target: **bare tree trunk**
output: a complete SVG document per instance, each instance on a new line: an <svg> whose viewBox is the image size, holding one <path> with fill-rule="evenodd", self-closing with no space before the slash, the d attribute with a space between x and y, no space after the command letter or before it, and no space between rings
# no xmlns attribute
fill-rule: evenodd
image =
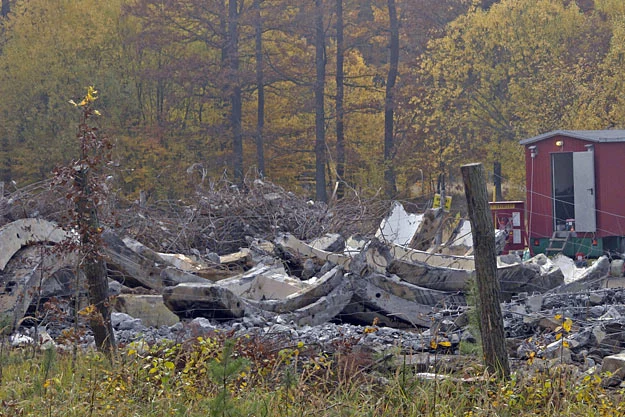
<svg viewBox="0 0 625 417"><path fill-rule="evenodd" d="M228 72L229 88L231 107L231 115L230 119L233 138L233 165L235 182L239 185L243 185L243 147L241 122L242 116L242 98L239 73L239 9L239 0L230 0L228 8L228 31L226 49L226 68Z"/></svg>
<svg viewBox="0 0 625 417"><path fill-rule="evenodd" d="M390 39L389 45L390 53L390 62L386 85L384 120L384 171L385 193L388 198L393 198L397 191L395 173L393 165L394 147L394 104L395 106L394 89L398 73L399 51L399 23L398 21L395 0L388 0L388 4Z"/></svg>
<svg viewBox="0 0 625 417"><path fill-rule="evenodd" d="M90 168L82 167L77 169L74 179L75 187L78 193L78 198L76 204L76 213L78 217L79 234L81 238L82 266L88 285L88 295L89 303L95 307L95 311L91 312L89 316L90 326L93 332L96 346L110 358L115 349L115 340L111 320L111 308L108 297L108 282L105 264L99 252L100 238L100 227L96 208L91 196L91 191L88 178Z"/></svg>
<svg viewBox="0 0 625 417"><path fill-rule="evenodd" d="M11 147L10 143L9 138L5 136L0 141L0 150L2 157L2 162L0 166L0 180L4 181L8 183L12 180L12 170Z"/></svg>
<svg viewBox="0 0 625 417"><path fill-rule="evenodd" d="M10 0L2 0L0 11L0 17L5 17L9 14L10 10Z"/></svg>
<svg viewBox="0 0 625 417"><path fill-rule="evenodd" d="M325 48L325 38L323 17L324 13L323 8L323 0L315 0L315 48L316 78L314 86L315 106L315 160L316 200L319 201L327 202L327 196L325 170L326 160L325 123L324 98L326 65Z"/></svg>
<svg viewBox="0 0 625 417"><path fill-rule="evenodd" d="M336 26L336 40L337 44L336 59L336 158L336 170L338 185L336 195L339 199L343 198L345 189L344 179L345 173L345 162L346 158L345 151L344 122L344 29L343 6L343 0L336 0L336 13L337 17Z"/></svg>
<svg viewBox="0 0 625 417"><path fill-rule="evenodd" d="M461 167L469 216L471 223L473 239L476 276L478 291L478 314L480 318L480 330L486 367L490 372L495 373L501 377L507 378L510 373L508 358L505 347L505 338L500 301L500 284L497 278L497 267L494 229L488 203L488 195L483 168L481 164L469 164Z"/></svg>
<svg viewBox="0 0 625 417"><path fill-rule="evenodd" d="M256 139L257 162L258 172L262 178L265 174L264 145L263 131L264 129L264 108L265 104L264 89L263 57L262 44L263 21L261 14L261 4L262 0L254 0L253 5L256 17L255 34L256 79L257 89L257 116Z"/></svg>
<svg viewBox="0 0 625 417"><path fill-rule="evenodd" d="M495 201L503 201L502 188L502 168L501 163L499 159L499 155L495 155L496 159L493 164L493 183L495 190Z"/></svg>

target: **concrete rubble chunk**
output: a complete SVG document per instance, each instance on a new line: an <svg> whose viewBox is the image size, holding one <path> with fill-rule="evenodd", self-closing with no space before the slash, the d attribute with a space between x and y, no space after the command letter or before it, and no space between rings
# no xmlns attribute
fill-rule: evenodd
<svg viewBox="0 0 625 417"><path fill-rule="evenodd" d="M314 239L310 242L310 246L313 248L322 250L328 252L341 252L345 250L346 244L345 240L340 234L336 233L328 233L323 236L319 238Z"/></svg>
<svg viewBox="0 0 625 417"><path fill-rule="evenodd" d="M601 371L605 373L610 372L613 378L624 379L625 377L625 352L621 352L616 354L604 357L602 362Z"/></svg>
<svg viewBox="0 0 625 417"><path fill-rule="evenodd" d="M276 239L276 244L301 256L311 257L315 257L324 261L331 262L344 268L348 269L351 261L351 257L345 254L328 252L327 251L315 248L296 238L292 235L287 233L280 236Z"/></svg>
<svg viewBox="0 0 625 417"><path fill-rule="evenodd" d="M26 218L17 220L0 227L0 270L4 270L8 262L19 249L29 244L39 242L47 242L58 243L66 239L70 238L71 234L58 227L55 223L40 219L32 218Z"/></svg>
<svg viewBox="0 0 625 417"><path fill-rule="evenodd" d="M180 321L179 318L164 305L162 295L142 295L122 294L116 297L114 307L116 311L128 314L131 317L140 319L145 326L159 327L160 326L171 326Z"/></svg>
<svg viewBox="0 0 625 417"><path fill-rule="evenodd" d="M427 251L431 246L437 232L442 227L442 223L445 217L445 211L441 208L436 209L430 209L426 210L416 231L408 244L412 248L418 250Z"/></svg>
<svg viewBox="0 0 625 417"><path fill-rule="evenodd" d="M601 256L589 267L585 269L582 273L578 275L577 280L561 285L549 291L557 293L578 292L584 290L591 290L601 288L605 279L608 274L610 266L609 259L605 256Z"/></svg>
<svg viewBox="0 0 625 417"><path fill-rule="evenodd" d="M610 276L615 277L623 277L624 270L625 266L625 261L621 259L615 259L611 261L610 270Z"/></svg>
<svg viewBox="0 0 625 417"><path fill-rule="evenodd" d="M366 277L360 277L353 280L353 286L355 295L359 297L363 305L378 315L390 316L407 323L407 325L414 327L430 327L433 322L431 316L434 311L432 305L421 304L413 300L401 297L386 289L376 285L375 275L371 275Z"/></svg>
<svg viewBox="0 0 625 417"><path fill-rule="evenodd" d="M557 359L561 363L572 363L572 353L570 348L563 346L563 341L566 339L560 339L560 340L550 343L545 349L543 354L546 359ZM571 344L570 343L567 339L567 344Z"/></svg>
<svg viewBox="0 0 625 417"><path fill-rule="evenodd" d="M406 245L410 244L423 218L423 214L411 214L406 211L401 203L395 201L391 208L388 216L383 219L375 235L375 237L385 242Z"/></svg>
<svg viewBox="0 0 625 417"><path fill-rule="evenodd" d="M41 247L35 246L29 246L19 251L0 276L0 323L13 329L25 315L31 303L38 298L43 297L70 295L75 293L73 274L66 274L62 271L68 268L73 271L78 260L78 256L73 253L47 253L43 257Z"/></svg>
<svg viewBox="0 0 625 417"><path fill-rule="evenodd" d="M141 319L133 317L125 313L117 312L111 312L111 323L114 330L119 331L127 330L131 330L139 332L146 328L142 323Z"/></svg>
<svg viewBox="0 0 625 417"><path fill-rule="evenodd" d="M250 262L252 261L252 255L249 249L244 248L237 252L221 256L220 257L220 264L225 265L233 265L250 266Z"/></svg>
<svg viewBox="0 0 625 417"><path fill-rule="evenodd" d="M121 281L128 286L142 286L147 288L159 290L164 287L161 277L161 270L167 265L159 265L153 258L145 256L132 250L118 235L111 230L106 230L101 234L103 243L103 255L109 267L115 269L117 273L117 279Z"/></svg>

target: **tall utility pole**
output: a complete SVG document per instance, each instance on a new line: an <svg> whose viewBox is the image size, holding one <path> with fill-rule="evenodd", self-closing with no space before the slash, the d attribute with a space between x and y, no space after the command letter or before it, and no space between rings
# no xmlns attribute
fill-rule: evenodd
<svg viewBox="0 0 625 417"><path fill-rule="evenodd" d="M484 171L482 164L469 164L461 167L473 239L476 278L478 290L477 311L480 318L480 329L485 365L490 372L505 378L509 377L510 371L507 353L505 347L505 338L500 299L500 285L497 275L497 264L495 246L495 235L492 220Z"/></svg>

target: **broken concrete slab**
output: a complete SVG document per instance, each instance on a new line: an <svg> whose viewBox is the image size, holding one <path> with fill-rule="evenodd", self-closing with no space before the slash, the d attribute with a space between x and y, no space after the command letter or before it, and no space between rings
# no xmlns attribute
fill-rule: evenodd
<svg viewBox="0 0 625 417"><path fill-rule="evenodd" d="M352 278L354 293L364 305L364 306L380 315L388 317L393 317L415 328L422 327L430 327L434 321L431 316L435 309L430 305L425 305L414 302L398 296L376 285L376 282L365 277Z"/></svg>
<svg viewBox="0 0 625 417"><path fill-rule="evenodd" d="M279 262L269 262L268 264L260 263L245 273L216 282L215 284L228 289L238 296L244 296L246 293L253 297L258 297L262 300L263 294L267 297L276 297L283 296L294 293L301 289L305 284L298 280L287 275L283 265ZM265 286L264 278L269 276L277 275L276 282ZM263 282L258 282L260 278ZM266 291L264 294L263 289Z"/></svg>
<svg viewBox="0 0 625 417"><path fill-rule="evenodd" d="M329 293L321 297L317 300L299 309L277 316L285 322L294 324L299 327L308 326L315 326L330 322L350 303L353 297L353 290L350 280L344 280Z"/></svg>
<svg viewBox="0 0 625 417"><path fill-rule="evenodd" d="M410 247L417 250L427 251L431 246L436 234L442 226L445 215L445 211L441 208L436 209L429 209L425 211L417 230L408 245Z"/></svg>
<svg viewBox="0 0 625 417"><path fill-rule="evenodd" d="M288 251L292 251L297 255L307 257L315 257L325 262L331 262L345 269L349 269L349 265L351 261L351 257L340 253L333 253L318 249L315 248L296 238L290 234L283 234L277 238L275 243Z"/></svg>
<svg viewBox="0 0 625 417"><path fill-rule="evenodd" d="M564 276L564 282L567 284L571 282L577 281L585 272L586 268L580 268L576 266L573 259L561 253L554 256L551 260L556 266L560 268Z"/></svg>
<svg viewBox="0 0 625 417"><path fill-rule="evenodd" d="M267 294L268 286L272 284L271 279L275 279L274 283L280 283L275 275L268 277L261 276L258 278L264 278L265 284L256 290L257 293L255 297L251 297L247 296L248 292L242 294L255 306L263 310L282 314L303 308L307 305L317 301L320 298L327 295L343 281L343 276L342 269L337 266L318 279L306 281L302 288L297 291L285 295L277 294Z"/></svg>
<svg viewBox="0 0 625 417"><path fill-rule="evenodd" d="M625 288L625 278L621 277L612 277L612 275L609 276L611 277L606 277L603 283L602 287L605 288Z"/></svg>
<svg viewBox="0 0 625 417"><path fill-rule="evenodd" d="M455 292L440 291L415 285L408 282L395 275L385 275L373 272L364 276L357 276L351 275L352 280L363 280L368 281L385 292L388 292L407 301L438 308L466 306L466 299L463 293Z"/></svg>
<svg viewBox="0 0 625 417"><path fill-rule="evenodd" d="M404 246L391 244L392 245L388 245L391 256L395 259L404 261L425 263L426 264L435 267L452 268L468 270L475 270L475 264L473 256L460 256L431 253L410 248Z"/></svg>
<svg viewBox="0 0 625 417"><path fill-rule="evenodd" d="M172 286L183 283L196 282L196 283L215 282L232 277L235 274L231 271L228 271L216 269L213 272L208 278L205 274L199 275L184 271L174 267L166 267L161 271L160 276L164 286Z"/></svg>
<svg viewBox="0 0 625 417"><path fill-rule="evenodd" d="M606 373L610 373L612 378L625 379L625 352L615 354L604 357L602 363L601 368L601 372Z"/></svg>
<svg viewBox="0 0 625 417"><path fill-rule="evenodd" d="M148 288L158 290L162 289L164 286L161 276L161 271L167 265L160 265L152 259L142 255L129 248L119 236L111 230L106 230L101 234L103 245L103 255L107 263L108 267L116 271L114 278L123 284L130 287L142 286Z"/></svg>
<svg viewBox="0 0 625 417"><path fill-rule="evenodd" d="M220 259L220 264L225 266L234 267L238 266L243 268L251 266L252 259L252 255L249 249L243 248L238 252L231 253L219 257Z"/></svg>
<svg viewBox="0 0 625 417"><path fill-rule="evenodd" d="M220 320L227 320L243 317L245 312L245 305L241 298L233 293L230 289L218 286L212 283L184 283L171 287L163 288L163 299L166 306L174 313L180 317L187 318L202 317Z"/></svg>
<svg viewBox="0 0 625 417"><path fill-rule="evenodd" d="M516 262L508 265L500 263L497 269L498 276L501 286L502 295L507 299L518 293L543 293L551 289L558 287L564 283L564 277L560 269L556 266L544 255L540 254L527 261L521 262Z"/></svg>
<svg viewBox="0 0 625 417"><path fill-rule="evenodd" d="M397 245L384 244L377 240L372 240L363 252L366 265L361 265L363 255L354 257L353 264L360 274L367 270L398 275L401 279L417 286L444 291L467 291L474 274L474 259L470 257L446 255L425 252L407 248ZM522 262L518 256L508 255L499 259L513 263L499 262L498 275L502 290L508 299L514 294L521 292L542 292L560 285L564 282L562 274L545 256L538 256L526 262Z"/></svg>
<svg viewBox="0 0 625 417"><path fill-rule="evenodd" d="M180 321L177 315L167 308L164 304L162 295L141 295L121 294L116 297L114 307L117 312L125 313L134 318L138 318L146 326L156 327L163 326L172 326Z"/></svg>
<svg viewBox="0 0 625 417"><path fill-rule="evenodd" d="M388 243L394 243L402 245L408 245L412 240L423 219L423 214L411 214L406 211L401 203L394 201L388 216L383 219L375 235L376 238Z"/></svg>
<svg viewBox="0 0 625 417"><path fill-rule="evenodd" d="M71 281L67 281L62 275L57 278L56 273L67 268L74 268L78 261L78 256L72 253L66 254L51 251L36 245L23 248L14 255L0 276L0 327L8 326L11 330L16 327L24 316L31 303L44 297L44 292L48 296L57 290L62 294L73 294L77 290Z"/></svg>
<svg viewBox="0 0 625 417"><path fill-rule="evenodd" d="M328 233L323 236L315 239L310 242L310 246L315 249L318 249L326 252L330 252L334 253L339 252L343 252L345 248L346 244L345 240L340 234L336 233Z"/></svg>
<svg viewBox="0 0 625 417"><path fill-rule="evenodd" d="M307 290L309 288L306 283L296 278L291 277L285 274L277 273L262 273L255 277L254 281L249 281L249 285L243 292L237 292L238 295L248 300L262 301L269 300L281 301Z"/></svg>
<svg viewBox="0 0 625 417"><path fill-rule="evenodd" d="M284 316L297 323L307 323L318 322L323 317L338 314L337 308L342 308L350 301L343 299L352 294L351 285L345 287L342 277L342 267L336 266L321 277L307 281L302 281L288 276L279 262L275 265L261 265L241 276L230 278L214 283L185 283L165 289L163 295L166 305L177 314L187 317L199 316L218 319L240 318L253 313L265 317ZM307 313L311 317L304 317Z"/></svg>
<svg viewBox="0 0 625 417"><path fill-rule="evenodd" d="M549 291L551 293L557 293L578 292L584 290L598 289L603 286L603 282L609 273L610 263L607 256L602 256L595 261L592 265L584 270L582 274L580 274L577 280L556 287Z"/></svg>
<svg viewBox="0 0 625 417"><path fill-rule="evenodd" d="M447 266L443 267L437 266L442 264L453 265L456 257L451 257L447 255L432 254L402 247L397 245L384 245L377 241L371 241L365 252L365 257L371 270L381 273L391 273L410 283L418 286L441 291L463 291L467 289L467 285L473 275L473 270L456 268ZM472 260L462 259L461 263L472 263ZM431 260L434 262L426 262Z"/></svg>
<svg viewBox="0 0 625 417"><path fill-rule="evenodd" d="M188 256L183 254L174 254L157 252L158 256L164 261L173 266L184 271L199 274L203 271L209 269L213 269L209 265L203 262L195 260Z"/></svg>
<svg viewBox="0 0 625 417"><path fill-rule="evenodd" d="M26 218L17 220L0 227L0 270L4 270L8 262L18 250L27 245L46 242L58 243L71 237L70 233L65 231L54 223L42 219L32 218Z"/></svg>
<svg viewBox="0 0 625 417"><path fill-rule="evenodd" d="M610 270L610 276L615 277L623 277L625 269L625 261L621 259L615 259L611 261Z"/></svg>

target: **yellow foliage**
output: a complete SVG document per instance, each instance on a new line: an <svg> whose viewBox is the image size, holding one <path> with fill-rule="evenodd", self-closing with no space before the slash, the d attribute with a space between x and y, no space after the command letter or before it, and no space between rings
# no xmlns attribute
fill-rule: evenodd
<svg viewBox="0 0 625 417"><path fill-rule="evenodd" d="M420 75L431 83L431 90L424 102L433 106L422 121L430 155L449 166L470 155L487 164L497 161L501 162L504 176L521 198L524 179L524 163L518 140L551 130L568 128L567 122L576 106L586 74L580 72L577 65L580 60L594 58L587 40L603 29L590 18L580 13L575 7L565 7L562 3L549 0L505 0L495 4L488 10L479 9L459 18L449 25L446 36L431 42L427 55L418 68Z"/></svg>

